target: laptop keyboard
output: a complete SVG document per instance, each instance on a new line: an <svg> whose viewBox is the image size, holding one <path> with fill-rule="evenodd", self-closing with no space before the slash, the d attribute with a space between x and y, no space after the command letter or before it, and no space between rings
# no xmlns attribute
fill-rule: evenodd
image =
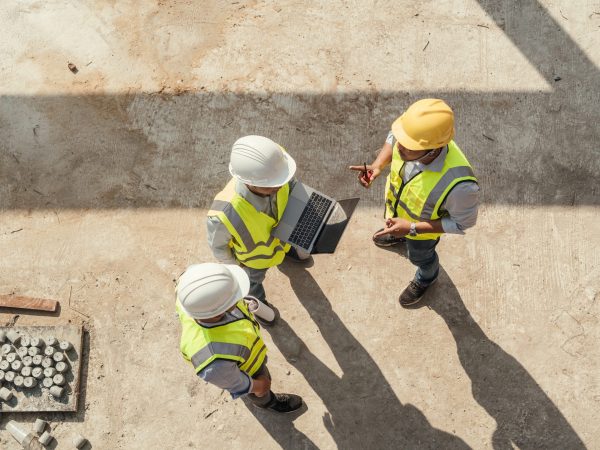
<svg viewBox="0 0 600 450"><path fill-rule="evenodd" d="M318 194L313 192L310 197L308 202L301 215L296 226L287 241L304 249L308 249L323 220L332 201Z"/></svg>

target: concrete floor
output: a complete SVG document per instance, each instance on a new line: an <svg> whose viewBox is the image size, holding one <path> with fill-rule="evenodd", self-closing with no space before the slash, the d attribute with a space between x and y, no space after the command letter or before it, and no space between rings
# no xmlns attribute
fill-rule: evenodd
<svg viewBox="0 0 600 450"><path fill-rule="evenodd" d="M98 449L271 448L371 449L426 448L600 448L600 325L599 191L600 157L600 1L386 1L272 2L6 0L0 9L0 254L0 292L59 299L63 305L58 317L0 313L1 324L84 323L89 334L82 407L77 414L40 415L52 421L59 448L70 448L71 435L79 431ZM263 133L284 145L299 163L299 179L338 198L361 195L359 208L335 255L316 255L312 268L282 266L269 272L265 287L283 317L278 326L266 332L274 390L301 393L309 409L299 417L283 418L253 410L197 379L178 353L179 325L174 313L173 282L188 264L213 260L205 241L205 211L215 193L226 183L229 149L238 136ZM457 112L457 142L472 162L481 182L483 202L477 226L464 237L446 236L438 248L444 272L420 309L403 310L396 301L414 270L401 253L374 248L369 237L381 224L383 181L363 191L345 166L372 159L393 121L415 98L443 97ZM0 431L0 448L19 448L6 431ZM0 419L33 422L35 415L5 415ZM66 66L70 61L79 69L75 75Z"/></svg>

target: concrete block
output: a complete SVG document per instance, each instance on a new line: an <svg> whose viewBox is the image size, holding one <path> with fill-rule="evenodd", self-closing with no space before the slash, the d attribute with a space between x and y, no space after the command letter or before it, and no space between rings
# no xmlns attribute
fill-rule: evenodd
<svg viewBox="0 0 600 450"><path fill-rule="evenodd" d="M55 374L53 378L53 383L58 386L61 386L65 384L66 380L63 374Z"/></svg>
<svg viewBox="0 0 600 450"><path fill-rule="evenodd" d="M23 448L29 448L30 444L34 437L33 433L29 432L17 424L15 421L11 420L6 425L6 429L13 437Z"/></svg>
<svg viewBox="0 0 600 450"><path fill-rule="evenodd" d="M42 382L42 386L45 388L50 388L54 386L53 379L51 378L46 378L48 377L44 378Z"/></svg>
<svg viewBox="0 0 600 450"><path fill-rule="evenodd" d="M19 346L20 344L21 339L21 335L17 332L15 330L11 329L6 332L6 336L11 343L15 346Z"/></svg>
<svg viewBox="0 0 600 450"><path fill-rule="evenodd" d="M13 396L13 392L5 387L1 387L3 388L0 388L0 399L4 400L5 401L9 401Z"/></svg>
<svg viewBox="0 0 600 450"><path fill-rule="evenodd" d="M28 353L28 347L21 346L17 349L17 353L22 359L22 357L27 355Z"/></svg>
<svg viewBox="0 0 600 450"><path fill-rule="evenodd" d="M41 419L36 419L36 420L33 427L36 434L40 435L45 431L46 427L48 424L47 422Z"/></svg>
<svg viewBox="0 0 600 450"><path fill-rule="evenodd" d="M81 449L87 442L87 439L82 436L78 434L76 434L73 439L73 444L77 449Z"/></svg>
<svg viewBox="0 0 600 450"><path fill-rule="evenodd" d="M59 345L59 341L53 336L48 336L45 340L45 342L46 346L50 346L55 347Z"/></svg>
<svg viewBox="0 0 600 450"><path fill-rule="evenodd" d="M59 386L52 386L50 389L50 393L56 398L60 398L63 394L65 389Z"/></svg>
<svg viewBox="0 0 600 450"><path fill-rule="evenodd" d="M25 377L23 378L30 377L32 372L32 367L30 366L23 366L21 370L21 376Z"/></svg>
<svg viewBox="0 0 600 450"><path fill-rule="evenodd" d="M33 347L40 348L40 349L44 347L45 345L45 343L43 339L39 337L32 337L30 342L30 346Z"/></svg>
<svg viewBox="0 0 600 450"><path fill-rule="evenodd" d="M54 360L50 357L44 357L41 364L43 368L53 367L54 365Z"/></svg>
<svg viewBox="0 0 600 450"><path fill-rule="evenodd" d="M56 373L57 372L55 368L53 367L49 367L44 369L44 376L48 378L52 378Z"/></svg>
<svg viewBox="0 0 600 450"><path fill-rule="evenodd" d="M41 444L45 446L48 446L52 440L53 438L49 432L47 431L45 431L38 439Z"/></svg>
<svg viewBox="0 0 600 450"><path fill-rule="evenodd" d="M16 372L20 372L20 371L23 366L23 364L21 360L16 360L12 362L11 365L12 370Z"/></svg>
<svg viewBox="0 0 600 450"><path fill-rule="evenodd" d="M43 351L38 347L33 347L33 346L28 348L28 352L27 354L32 357L41 353Z"/></svg>
<svg viewBox="0 0 600 450"><path fill-rule="evenodd" d="M16 387L21 387L23 386L24 378L20 375L16 375L14 378L13 383L15 386Z"/></svg>
<svg viewBox="0 0 600 450"><path fill-rule="evenodd" d="M68 371L69 369L69 365L64 361L63 361L56 363L55 367L57 372L62 373L64 373Z"/></svg>
<svg viewBox="0 0 600 450"><path fill-rule="evenodd" d="M59 352L55 352L52 356L53 360L56 362L61 362L65 360L65 357L63 353Z"/></svg>
<svg viewBox="0 0 600 450"><path fill-rule="evenodd" d="M16 375L13 371L6 371L5 374L5 381L12 383L13 382Z"/></svg>
<svg viewBox="0 0 600 450"><path fill-rule="evenodd" d="M59 348L63 351L68 351L72 349L73 347L72 343L68 341L61 341L59 345Z"/></svg>
<svg viewBox="0 0 600 450"><path fill-rule="evenodd" d="M44 354L47 356L54 356L52 355L56 352L56 348L52 346L46 346L46 347L44 350Z"/></svg>
<svg viewBox="0 0 600 450"><path fill-rule="evenodd" d="M32 356L27 355L22 358L23 367L24 366L32 366L33 364L33 360Z"/></svg>
<svg viewBox="0 0 600 450"><path fill-rule="evenodd" d="M42 379L44 376L43 369L40 367L34 367L32 370L32 376L38 380Z"/></svg>
<svg viewBox="0 0 600 450"><path fill-rule="evenodd" d="M10 364L11 363L18 359L18 357L17 353L13 352L6 355L6 362L7 360Z"/></svg>
<svg viewBox="0 0 600 450"><path fill-rule="evenodd" d="M10 362L7 361L9 360L2 360L4 361L0 361L0 370L6 371L10 369Z"/></svg>
<svg viewBox="0 0 600 450"><path fill-rule="evenodd" d="M41 355L36 355L32 357L32 364L35 366L39 366L41 365L43 360L43 356Z"/></svg>
<svg viewBox="0 0 600 450"><path fill-rule="evenodd" d="M32 388L36 386L37 384L37 379L34 378L30 376L24 378L23 385L26 388Z"/></svg>

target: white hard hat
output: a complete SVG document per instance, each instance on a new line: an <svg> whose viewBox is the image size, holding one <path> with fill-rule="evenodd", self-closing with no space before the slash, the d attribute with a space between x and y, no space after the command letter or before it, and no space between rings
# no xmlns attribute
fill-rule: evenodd
<svg viewBox="0 0 600 450"><path fill-rule="evenodd" d="M223 313L248 294L250 284L248 276L243 269L236 265L231 265L212 263L190 265L178 280L176 289L179 302L185 313L196 319L205 319L214 317Z"/></svg>
<svg viewBox="0 0 600 450"><path fill-rule="evenodd" d="M246 184L259 187L276 187L283 186L294 176L296 169L296 164L293 158L283 150L281 146L266 137L251 135L236 140L232 147L229 169L232 176Z"/></svg>

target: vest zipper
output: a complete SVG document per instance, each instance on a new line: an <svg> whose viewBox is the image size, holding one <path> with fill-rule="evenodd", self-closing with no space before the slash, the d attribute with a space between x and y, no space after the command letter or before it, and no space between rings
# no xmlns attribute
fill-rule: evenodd
<svg viewBox="0 0 600 450"><path fill-rule="evenodd" d="M401 171L405 168L405 164L404 162L398 173L400 180L401 180L401 184L396 197L396 201L394 205L394 218L398 218L397 209L401 195L402 192L405 186L409 184L415 178L423 172L421 171L417 172L414 176L412 176L405 184L403 178Z"/></svg>

